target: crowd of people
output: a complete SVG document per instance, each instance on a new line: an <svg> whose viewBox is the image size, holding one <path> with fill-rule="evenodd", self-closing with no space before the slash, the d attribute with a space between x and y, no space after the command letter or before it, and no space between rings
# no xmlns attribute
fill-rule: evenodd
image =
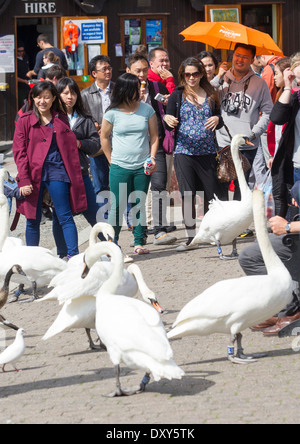
<svg viewBox="0 0 300 444"><path fill-rule="evenodd" d="M124 215L134 235L134 254L149 254L146 237L153 232L155 245L172 245L178 239L171 233L177 228L167 221L167 207L170 179L174 169L182 201L182 213L187 233L187 241L176 247L177 251L186 251L197 247L190 245L196 233L196 199L199 192L203 192L206 212L210 201L216 195L222 200L228 200L229 185L218 182L216 154L218 150L230 144L233 136L240 133L248 137L252 145L241 146L241 152L248 160L252 168L245 174L248 183L263 184L270 173L272 178L275 215L270 221L275 250L280 251L281 239L286 233L300 232L299 222L291 220L299 203L300 157L300 52L291 57L256 56L256 48L250 45L236 44L230 69L227 62L219 64L213 53L204 51L183 61L179 67L177 87L167 50L160 47L152 49L148 55L142 47L127 59L127 72L112 81L113 73L110 58L101 54L89 62L89 72L94 81L91 86L81 91L73 79L67 77L62 53L49 43L47 36L41 35L37 41L42 51L38 54L34 70L24 73L30 79L34 74L41 80L30 91L26 109L19 113L13 144L13 152L18 171L19 198L17 211L27 218L26 245L38 245L43 202L46 191L50 194L53 208L53 230L58 256L70 258L78 253L78 237L73 215L81 212L92 227L101 217L114 227L118 243ZM299 294L295 294L292 307L263 326L277 333L287 321L300 318ZM240 264L247 274L263 273L255 246L241 253ZM163 147L168 132L173 138L174 148L171 156ZM234 199L240 200L239 184L234 182ZM285 252L281 260L289 260L293 254ZM148 226L151 213L153 227ZM20 43L20 57L23 49Z"/></svg>

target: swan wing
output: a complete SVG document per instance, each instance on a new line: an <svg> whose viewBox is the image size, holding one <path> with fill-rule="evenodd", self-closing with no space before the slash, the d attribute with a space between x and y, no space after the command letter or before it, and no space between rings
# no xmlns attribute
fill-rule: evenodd
<svg viewBox="0 0 300 444"><path fill-rule="evenodd" d="M64 304L60 312L55 320L43 337L42 339L45 340L49 339L59 333L75 328L95 328L96 303L96 299L92 296L79 299L72 300Z"/></svg>
<svg viewBox="0 0 300 444"><path fill-rule="evenodd" d="M99 306L99 313L97 306L96 326L98 334L108 348L112 346L113 350L117 346L119 350L123 353L134 350L149 354L159 360L165 360L170 359L173 355L169 342L167 338L165 329L158 313L154 308L138 300L120 296L109 296L109 300ZM107 317L106 313L113 313Z"/></svg>

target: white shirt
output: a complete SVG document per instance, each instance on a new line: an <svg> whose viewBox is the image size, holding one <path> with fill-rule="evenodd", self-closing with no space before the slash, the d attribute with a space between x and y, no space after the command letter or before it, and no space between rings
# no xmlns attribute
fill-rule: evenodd
<svg viewBox="0 0 300 444"><path fill-rule="evenodd" d="M103 90L98 86L96 82L95 82L98 89L100 96L101 94L102 108L103 114L104 114L109 106L110 106L111 102L110 94L111 90L111 81L108 86L105 90Z"/></svg>

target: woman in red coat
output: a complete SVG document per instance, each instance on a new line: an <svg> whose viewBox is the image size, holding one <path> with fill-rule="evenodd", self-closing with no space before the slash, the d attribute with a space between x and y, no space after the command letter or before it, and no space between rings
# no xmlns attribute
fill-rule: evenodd
<svg viewBox="0 0 300 444"><path fill-rule="evenodd" d="M38 246L40 238L40 225L42 213L42 202L45 189L47 189L52 199L59 222L62 227L68 251L68 257L78 254L78 236L76 226L72 214L87 210L86 194L82 176L76 137L70 129L64 107L54 85L50 82L44 81L36 84L30 92L30 111L19 118L14 135L13 146L13 154L18 170L18 175L17 179L20 193L27 198L18 202L17 211L27 217L26 236L26 244L32 246Z"/></svg>

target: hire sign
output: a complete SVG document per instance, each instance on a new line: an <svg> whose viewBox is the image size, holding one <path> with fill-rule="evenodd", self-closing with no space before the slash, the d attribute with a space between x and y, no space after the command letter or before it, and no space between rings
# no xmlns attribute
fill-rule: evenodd
<svg viewBox="0 0 300 444"><path fill-rule="evenodd" d="M25 0L21 0L24 4L24 10L25 14L52 14L56 13L56 2L54 1L49 1Z"/></svg>

